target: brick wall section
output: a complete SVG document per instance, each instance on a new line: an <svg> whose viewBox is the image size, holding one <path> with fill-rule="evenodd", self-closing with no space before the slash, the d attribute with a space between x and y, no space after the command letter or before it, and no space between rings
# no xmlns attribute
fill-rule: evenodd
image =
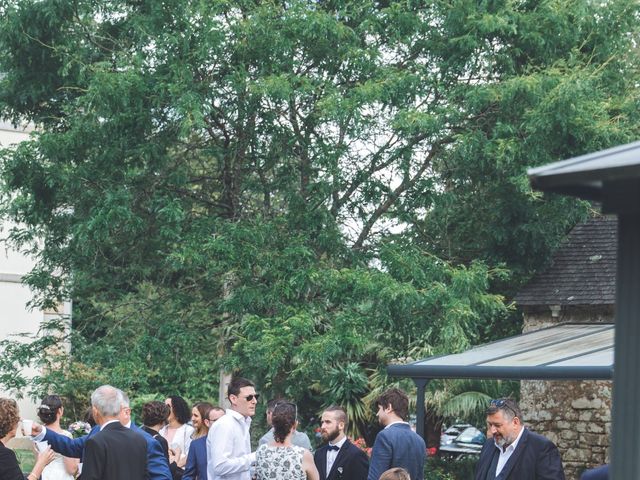
<svg viewBox="0 0 640 480"><path fill-rule="evenodd" d="M559 448L563 461L567 480L578 480L582 471L587 467L599 465L608 462L611 421L611 405L612 381L531 381L521 381L521 405L525 423L533 430L552 440ZM525 311L524 331L536 330L562 322L573 322L608 323L613 322L613 307L587 308L565 307L558 317L552 317L549 310Z"/></svg>

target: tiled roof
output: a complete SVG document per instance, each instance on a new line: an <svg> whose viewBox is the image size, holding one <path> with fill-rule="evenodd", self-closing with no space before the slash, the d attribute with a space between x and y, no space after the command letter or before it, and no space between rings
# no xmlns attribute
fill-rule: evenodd
<svg viewBox="0 0 640 480"><path fill-rule="evenodd" d="M615 290L617 235L617 218L613 216L600 216L578 225L571 231L566 241L553 256L551 266L543 272L535 276L518 294L515 299L517 304L523 306L564 305L615 305Z"/></svg>

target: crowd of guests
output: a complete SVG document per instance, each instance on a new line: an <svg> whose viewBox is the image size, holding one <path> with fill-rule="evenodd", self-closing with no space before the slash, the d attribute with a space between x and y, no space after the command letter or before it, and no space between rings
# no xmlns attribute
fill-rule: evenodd
<svg viewBox="0 0 640 480"><path fill-rule="evenodd" d="M321 414L320 434L325 444L313 452L308 435L298 430L298 409L296 404L282 399L270 400L267 404L267 422L271 428L260 438L256 451L251 449L250 428L259 397L252 382L237 376L228 385L229 408L225 410L206 402L198 402L191 408L181 396L172 396L163 401L146 402L142 408L142 428L132 423L130 402L126 394L115 387L105 385L92 392L90 421L93 427L87 435L75 438L59 426L64 410L60 397L53 395L45 397L37 411L40 422L23 421L23 432L35 441L39 450L33 470L26 477L20 470L16 455L6 445L16 434L21 419L14 400L0 398L0 480L70 480L78 477L84 480L373 480L423 480L427 445L407 424L409 399L400 389L389 389L377 399L377 418L383 428L377 435L370 457L345 436L349 420L345 410L336 404L327 408ZM509 398L492 401L487 411L488 440L481 451L474 480L565 479L558 449L548 439L523 428L519 406Z"/></svg>

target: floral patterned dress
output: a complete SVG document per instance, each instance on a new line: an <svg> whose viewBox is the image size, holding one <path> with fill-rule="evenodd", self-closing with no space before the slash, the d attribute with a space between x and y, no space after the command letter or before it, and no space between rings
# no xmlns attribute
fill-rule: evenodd
<svg viewBox="0 0 640 480"><path fill-rule="evenodd" d="M305 472L302 468L302 463L304 451L303 447L294 446L282 447L263 444L258 449L256 453L256 465L255 472L258 480L306 480L307 477Z"/></svg>

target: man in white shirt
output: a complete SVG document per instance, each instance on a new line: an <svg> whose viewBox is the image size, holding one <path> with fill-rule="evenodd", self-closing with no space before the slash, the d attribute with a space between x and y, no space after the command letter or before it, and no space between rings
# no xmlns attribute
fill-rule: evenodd
<svg viewBox="0 0 640 480"><path fill-rule="evenodd" d="M255 461L255 452L251 453L250 432L251 417L255 415L256 406L259 396L255 391L255 385L250 381L241 377L237 377L232 379L228 387L228 399L231 406L222 417L211 426L206 440L207 454L207 475L209 480L251 480L250 470Z"/></svg>
<svg viewBox="0 0 640 480"><path fill-rule="evenodd" d="M482 449L475 473L475 480L545 480L549 479L558 480L565 480L561 459L557 448L550 440L525 428L522 423L522 414L516 402L510 399L491 400L487 413L488 439Z"/></svg>

